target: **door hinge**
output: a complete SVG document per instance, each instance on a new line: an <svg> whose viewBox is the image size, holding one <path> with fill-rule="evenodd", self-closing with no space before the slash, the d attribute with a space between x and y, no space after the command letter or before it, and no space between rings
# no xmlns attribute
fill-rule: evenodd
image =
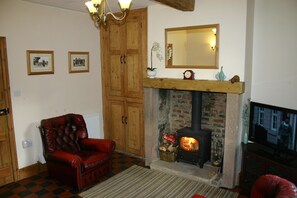
<svg viewBox="0 0 297 198"><path fill-rule="evenodd" d="M6 109L0 109L0 116L3 116L9 114L9 108L4 108Z"/></svg>

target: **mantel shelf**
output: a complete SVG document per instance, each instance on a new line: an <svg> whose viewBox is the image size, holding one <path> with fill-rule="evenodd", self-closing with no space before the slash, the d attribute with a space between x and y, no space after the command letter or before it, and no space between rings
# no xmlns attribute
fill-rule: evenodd
<svg viewBox="0 0 297 198"><path fill-rule="evenodd" d="M165 78L146 78L143 80L143 84L144 88L148 88L169 89L182 90L195 91L214 92L227 93L240 94L244 93L244 82L240 82L232 83L229 81L204 80L185 80L181 79Z"/></svg>

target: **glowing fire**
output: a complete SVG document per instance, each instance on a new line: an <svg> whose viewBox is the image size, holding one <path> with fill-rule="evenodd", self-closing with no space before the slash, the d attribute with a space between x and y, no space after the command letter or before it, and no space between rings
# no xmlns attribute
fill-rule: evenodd
<svg viewBox="0 0 297 198"><path fill-rule="evenodd" d="M180 140L180 148L186 151L198 151L199 147L199 143L195 138L187 137L182 137Z"/></svg>

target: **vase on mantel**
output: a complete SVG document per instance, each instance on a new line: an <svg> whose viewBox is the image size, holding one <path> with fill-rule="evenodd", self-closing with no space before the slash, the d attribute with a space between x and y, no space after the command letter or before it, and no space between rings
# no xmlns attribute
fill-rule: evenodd
<svg viewBox="0 0 297 198"><path fill-rule="evenodd" d="M156 69L152 70L147 70L147 77L150 78L155 78L157 73Z"/></svg>
<svg viewBox="0 0 297 198"><path fill-rule="evenodd" d="M218 81L224 81L226 79L226 75L225 74L223 71L223 67L222 66L220 72L217 73L216 76L215 76Z"/></svg>

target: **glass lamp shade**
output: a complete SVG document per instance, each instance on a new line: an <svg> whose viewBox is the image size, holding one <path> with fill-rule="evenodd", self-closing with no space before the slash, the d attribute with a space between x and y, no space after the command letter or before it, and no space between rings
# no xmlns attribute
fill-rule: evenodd
<svg viewBox="0 0 297 198"><path fill-rule="evenodd" d="M119 3L122 10L128 10L132 1L133 0L118 0Z"/></svg>
<svg viewBox="0 0 297 198"><path fill-rule="evenodd" d="M100 5L102 1L103 0L93 0L91 1L93 5Z"/></svg>
<svg viewBox="0 0 297 198"><path fill-rule="evenodd" d="M96 8L95 8L93 3L91 2L93 1L89 1L84 4L87 6L87 7L90 13L93 14L97 12Z"/></svg>

